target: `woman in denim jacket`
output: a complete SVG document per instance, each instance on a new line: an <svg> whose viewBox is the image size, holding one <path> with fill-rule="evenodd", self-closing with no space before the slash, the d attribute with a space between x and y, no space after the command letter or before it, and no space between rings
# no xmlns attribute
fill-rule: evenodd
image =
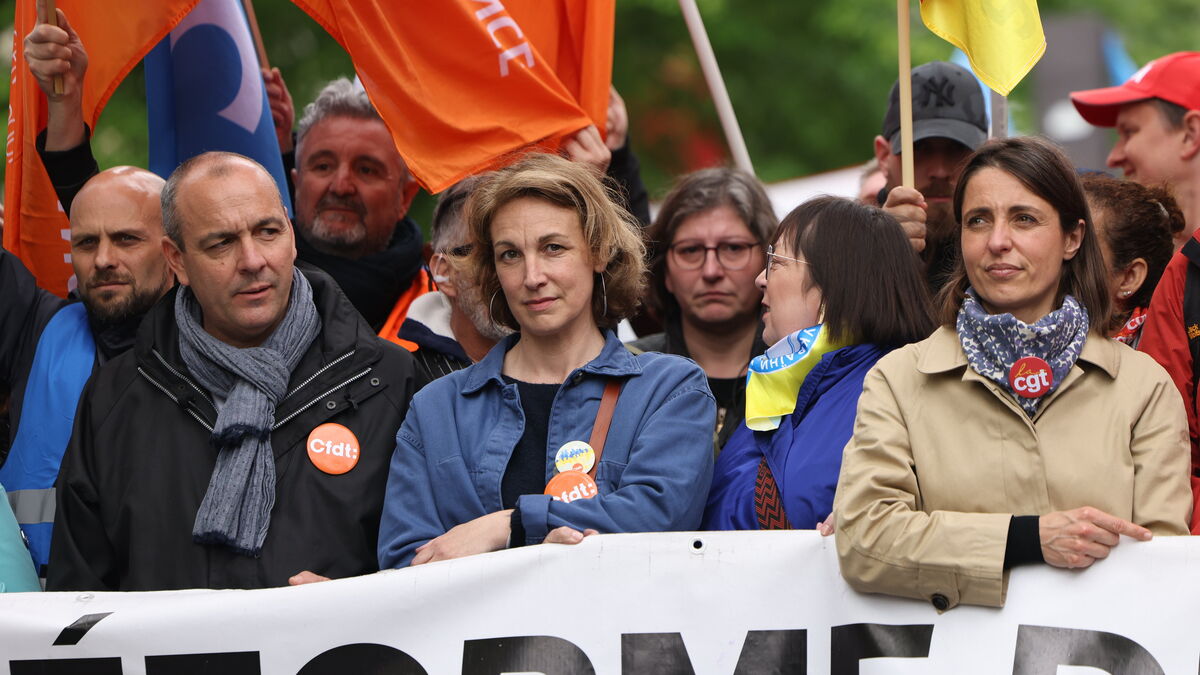
<svg viewBox="0 0 1200 675"><path fill-rule="evenodd" d="M532 155L492 176L476 189L466 207L473 248L459 263L477 282L495 321L517 331L472 367L438 379L418 393L397 436L380 530L380 568L394 568L542 542L575 543L592 533L692 530L699 525L712 472L715 405L702 370L688 359L664 354L631 354L611 331L619 321L633 312L645 290L645 251L636 223L614 201L589 168L551 155ZM589 451L580 443L591 440L602 398L612 382L620 388L602 452Z"/></svg>

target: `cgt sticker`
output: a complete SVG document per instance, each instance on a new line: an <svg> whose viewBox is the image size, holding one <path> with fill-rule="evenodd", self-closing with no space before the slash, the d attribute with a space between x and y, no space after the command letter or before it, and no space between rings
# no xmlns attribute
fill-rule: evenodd
<svg viewBox="0 0 1200 675"><path fill-rule="evenodd" d="M1031 356L1019 359L1012 367L1009 374L1009 382L1014 392L1025 398L1038 398L1049 392L1053 383L1053 373L1048 363L1040 358Z"/></svg>

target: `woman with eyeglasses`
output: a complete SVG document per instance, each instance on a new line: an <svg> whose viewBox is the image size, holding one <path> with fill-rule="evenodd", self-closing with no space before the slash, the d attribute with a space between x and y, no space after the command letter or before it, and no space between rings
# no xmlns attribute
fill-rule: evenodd
<svg viewBox="0 0 1200 675"><path fill-rule="evenodd" d="M763 338L772 345L750 363L746 387L745 422L736 429L718 458L702 527L709 530L818 529L830 515L844 446L852 434L857 404L867 372L893 348L925 338L934 328L927 291L908 240L896 220L882 210L845 199L822 196L802 204L784 218L766 251L767 265L755 281L763 293Z"/></svg>
<svg viewBox="0 0 1200 675"><path fill-rule="evenodd" d="M754 281L764 264L764 241L777 224L771 204L760 183L753 176L735 169L711 168L684 175L666 197L647 235L652 245L650 303L662 318L664 331L629 343L634 350L663 352L692 358L703 368L718 406L716 435L719 448L743 419L745 375L750 358L764 350L759 317L761 294Z"/></svg>

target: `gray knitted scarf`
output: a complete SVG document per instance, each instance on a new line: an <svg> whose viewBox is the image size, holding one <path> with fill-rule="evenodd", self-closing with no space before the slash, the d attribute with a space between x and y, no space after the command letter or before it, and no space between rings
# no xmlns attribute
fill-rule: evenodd
<svg viewBox="0 0 1200 675"><path fill-rule="evenodd" d="M321 320L313 301L311 285L299 270L293 269L292 292L284 319L260 347L236 348L213 337L201 328L201 310L190 288L182 286L176 296L175 315L180 335L179 346L184 363L198 382L215 396L217 419L210 441L217 454L216 463L194 524L192 539L198 543L225 545L240 554L256 558L261 552L269 526L275 495L275 466L270 437L276 405L283 397L293 369L321 330Z"/></svg>

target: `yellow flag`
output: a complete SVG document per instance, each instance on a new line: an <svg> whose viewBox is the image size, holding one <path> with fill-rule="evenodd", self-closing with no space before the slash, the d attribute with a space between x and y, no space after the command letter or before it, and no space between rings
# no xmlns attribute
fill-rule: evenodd
<svg viewBox="0 0 1200 675"><path fill-rule="evenodd" d="M1043 55L1046 47L1045 39L1036 0L921 0L920 8L923 21L929 30L964 51L968 57L976 75L993 90L1007 96Z"/></svg>

